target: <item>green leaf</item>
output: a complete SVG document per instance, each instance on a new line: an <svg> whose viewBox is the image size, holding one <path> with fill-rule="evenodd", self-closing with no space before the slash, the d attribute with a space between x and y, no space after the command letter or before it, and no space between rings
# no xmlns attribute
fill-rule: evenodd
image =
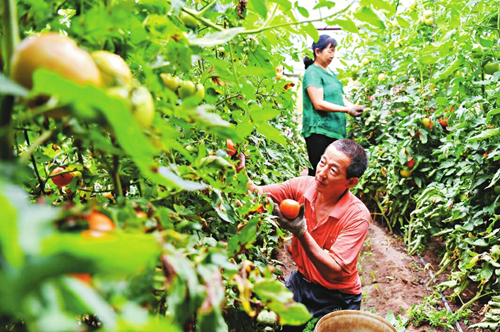
<svg viewBox="0 0 500 332"><path fill-rule="evenodd" d="M254 104L250 108L250 115L252 119L256 122L263 121L267 121L273 119L282 113L281 112L281 111L276 109L268 108L260 108L259 106Z"/></svg>
<svg viewBox="0 0 500 332"><path fill-rule="evenodd" d="M404 28L408 28L412 25L410 23L400 16L396 16L396 19L399 25Z"/></svg>
<svg viewBox="0 0 500 332"><path fill-rule="evenodd" d="M267 17L267 0L248 0L248 8L254 11L258 14L264 19L268 18Z"/></svg>
<svg viewBox="0 0 500 332"><path fill-rule="evenodd" d="M14 197L20 198L23 200L27 200L27 196L22 189L9 184L2 184L0 187L0 209L2 212L2 216L0 219L0 242L2 255L7 262L14 267L20 267L24 262L24 254L18 240L18 229L19 225L18 220L19 219L18 212L7 197L13 198Z"/></svg>
<svg viewBox="0 0 500 332"><path fill-rule="evenodd" d="M231 237L228 243L228 251L232 257L240 252L244 248L249 248L253 243L256 240L258 231L257 226L260 219L259 217L254 217L244 226L240 230L237 234Z"/></svg>
<svg viewBox="0 0 500 332"><path fill-rule="evenodd" d="M349 32L355 33L359 33L359 30L353 20L348 17L344 17L343 19L337 19L327 22L331 25L337 25Z"/></svg>
<svg viewBox="0 0 500 332"><path fill-rule="evenodd" d="M113 309L108 305L104 299L97 294L95 290L79 281L78 279L70 277L64 277L63 281L62 281L66 288L73 296L79 300L82 307L86 308L88 312L99 313L99 320L108 328L112 330L116 327L117 321L117 316Z"/></svg>
<svg viewBox="0 0 500 332"><path fill-rule="evenodd" d="M384 29L386 28L384 23L372 9L368 7L364 6L357 11L353 14L355 18L356 18L361 21L365 22L375 27L380 29Z"/></svg>
<svg viewBox="0 0 500 332"><path fill-rule="evenodd" d="M28 95L29 91L9 78L3 75L0 75L0 94L11 95L23 97L25 97Z"/></svg>
<svg viewBox="0 0 500 332"><path fill-rule="evenodd" d="M293 7L292 3L288 0L269 0L270 3L275 3L279 5L283 11L283 12L287 13L291 11Z"/></svg>
<svg viewBox="0 0 500 332"><path fill-rule="evenodd" d="M238 27L236 28L232 28L217 32L213 33L209 33L200 38L197 38L197 35L192 33L188 35L188 39L191 44L202 47L212 47L218 45L223 44L231 40L239 34L245 30L245 28Z"/></svg>
<svg viewBox="0 0 500 332"><path fill-rule="evenodd" d="M421 63L426 64L433 64L437 62L437 61L441 59L439 56L425 55L421 57L420 56L419 60Z"/></svg>
<svg viewBox="0 0 500 332"><path fill-rule="evenodd" d="M306 323L312 316L303 304L293 302L293 295L283 284L276 280L262 280L254 284L253 290L262 302L266 303L268 307L278 315L280 319L279 321L280 325L300 325Z"/></svg>
<svg viewBox="0 0 500 332"><path fill-rule="evenodd" d="M309 13L304 7L298 6L296 7L301 15L306 18L309 18Z"/></svg>
<svg viewBox="0 0 500 332"><path fill-rule="evenodd" d="M267 138L276 142L283 145L286 145L287 143L285 138L279 130L265 122L259 122L255 122L258 131Z"/></svg>
<svg viewBox="0 0 500 332"><path fill-rule="evenodd" d="M157 172L174 183L179 187L189 191L204 190L207 186L204 184L186 180L181 178L165 166L160 166Z"/></svg>
<svg viewBox="0 0 500 332"><path fill-rule="evenodd" d="M312 23L308 23L303 25L302 26L304 30L314 41L318 41L319 39L319 34L317 29Z"/></svg>
<svg viewBox="0 0 500 332"><path fill-rule="evenodd" d="M473 142L481 141L498 135L499 133L500 135L500 129L498 128L494 128L492 129L488 129L483 131L479 134L468 139L468 141L472 143Z"/></svg>
<svg viewBox="0 0 500 332"><path fill-rule="evenodd" d="M436 82L437 81L444 79L455 73L459 67L460 68L462 65L463 60L461 57L457 57L450 66L447 67L444 71L435 73L433 77L434 78Z"/></svg>
<svg viewBox="0 0 500 332"><path fill-rule="evenodd" d="M360 5L365 6L370 6L370 5L377 9L384 10L388 11L391 15L392 14L396 12L396 8L390 3L386 1L382 0L361 0Z"/></svg>
<svg viewBox="0 0 500 332"><path fill-rule="evenodd" d="M337 5L333 2L325 0L319 0L315 6L314 5L313 9L317 9L321 8L326 7L329 9L330 9L336 6Z"/></svg>
<svg viewBox="0 0 500 332"><path fill-rule="evenodd" d="M239 139L239 142L243 141L246 137L250 136L254 129L255 129L255 125L249 119L247 120L243 120L237 124L235 129L234 132L238 135Z"/></svg>

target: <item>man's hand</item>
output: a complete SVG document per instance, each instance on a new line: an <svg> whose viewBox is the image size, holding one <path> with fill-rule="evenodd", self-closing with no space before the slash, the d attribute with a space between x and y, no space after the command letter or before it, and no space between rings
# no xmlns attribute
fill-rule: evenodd
<svg viewBox="0 0 500 332"><path fill-rule="evenodd" d="M306 220L304 217L305 207L303 203L300 207L299 214L295 219L291 220L284 217L281 212L278 204L274 203L274 207L273 214L274 216L278 217L278 222L281 228L285 229L289 231L294 235L298 237L302 236L307 230Z"/></svg>
<svg viewBox="0 0 500 332"><path fill-rule="evenodd" d="M363 114L364 110L366 107L358 105L352 105L348 107L348 114L355 117L360 115Z"/></svg>

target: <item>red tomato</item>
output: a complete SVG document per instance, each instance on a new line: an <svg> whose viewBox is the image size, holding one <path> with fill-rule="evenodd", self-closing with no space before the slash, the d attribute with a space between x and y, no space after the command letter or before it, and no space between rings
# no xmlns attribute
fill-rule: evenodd
<svg viewBox="0 0 500 332"><path fill-rule="evenodd" d="M231 156L235 155L236 154L236 150L232 141L230 138L227 138L226 144L227 142L227 148L226 152Z"/></svg>
<svg viewBox="0 0 500 332"><path fill-rule="evenodd" d="M115 230L115 226L111 219L105 215L101 213L94 211L93 212L85 217L85 219L87 219L89 223L89 228L90 230L101 231L111 231Z"/></svg>
<svg viewBox="0 0 500 332"><path fill-rule="evenodd" d="M409 169L413 168L414 164L415 164L415 160L414 159L410 157L408 160L407 165Z"/></svg>
<svg viewBox="0 0 500 332"><path fill-rule="evenodd" d="M65 173L67 174L60 174L62 175L52 177L52 181L59 187L62 187L67 185L70 184L73 179L73 175L69 173ZM62 172L66 169L62 167L56 167L50 174L51 176Z"/></svg>
<svg viewBox="0 0 500 332"><path fill-rule="evenodd" d="M281 202L280 206L280 210L283 215L284 216L288 219L294 219L298 216L300 209L300 204L294 200L290 199L286 199Z"/></svg>

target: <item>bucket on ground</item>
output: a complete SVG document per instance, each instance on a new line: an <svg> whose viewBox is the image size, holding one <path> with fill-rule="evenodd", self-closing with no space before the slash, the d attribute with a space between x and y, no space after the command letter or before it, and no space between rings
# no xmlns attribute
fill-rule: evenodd
<svg viewBox="0 0 500 332"><path fill-rule="evenodd" d="M355 310L341 310L326 315L320 319L316 325L314 332L333 332L337 331L348 332L396 332L396 329L386 320L374 314Z"/></svg>

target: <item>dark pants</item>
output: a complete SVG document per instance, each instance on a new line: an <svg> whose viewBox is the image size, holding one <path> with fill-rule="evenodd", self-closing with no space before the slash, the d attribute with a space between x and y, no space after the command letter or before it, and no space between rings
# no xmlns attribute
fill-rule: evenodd
<svg viewBox="0 0 500 332"><path fill-rule="evenodd" d="M305 305L314 318L320 318L329 313L340 310L360 310L362 297L362 294L356 295L342 293L337 290L330 290L318 284L307 281L301 273L297 271L295 271L286 279L285 284L288 289L294 293L294 301L299 302ZM282 332L302 332L306 325L300 326L283 326Z"/></svg>
<svg viewBox="0 0 500 332"><path fill-rule="evenodd" d="M309 137L305 138L306 144L309 160L312 166L309 170L308 175L311 176L315 176L316 170L317 165L321 159L322 156L327 147L332 143L338 139L328 137L323 135L313 133Z"/></svg>

